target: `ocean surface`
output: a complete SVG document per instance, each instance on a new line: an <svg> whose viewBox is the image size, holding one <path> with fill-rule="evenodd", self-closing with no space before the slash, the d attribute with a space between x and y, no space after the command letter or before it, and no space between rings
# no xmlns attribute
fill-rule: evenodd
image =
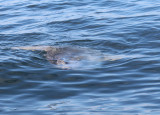
<svg viewBox="0 0 160 115"><path fill-rule="evenodd" d="M0 0L0 114L3 115L152 115L160 115L160 0L154 0L81 0ZM76 68L69 69L60 68L46 60L44 51L16 50L10 49L13 47L21 47L23 46L56 46L61 47L68 46L76 49L83 48L88 48L93 50L92 54L96 54L90 57L99 56L96 51L106 55L111 55L113 59L102 61L101 60L91 61L88 65L81 60L77 61L80 63Z"/></svg>

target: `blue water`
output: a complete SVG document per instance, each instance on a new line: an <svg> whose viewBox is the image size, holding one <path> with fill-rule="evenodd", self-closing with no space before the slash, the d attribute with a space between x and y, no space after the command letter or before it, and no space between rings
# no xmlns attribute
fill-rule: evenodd
<svg viewBox="0 0 160 115"><path fill-rule="evenodd" d="M97 0L35 0L0 0L0 114L3 115L36 115L40 114L45 115L51 115L55 114L60 115L88 115L92 114L97 115L123 115L134 114L132 115L160 114L160 0ZM97 50L103 53L112 55L116 57L118 55L125 55L122 59L94 63L89 69L85 69L86 64L81 65L79 70L58 68L47 61L44 55L44 52L21 50L12 50L11 47L34 46L34 45L43 46L59 46L84 47ZM139 57L135 57L135 55L144 55Z"/></svg>

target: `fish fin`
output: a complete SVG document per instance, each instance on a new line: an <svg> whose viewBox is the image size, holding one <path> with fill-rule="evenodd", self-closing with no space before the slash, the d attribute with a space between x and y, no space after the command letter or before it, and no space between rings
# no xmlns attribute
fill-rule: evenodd
<svg viewBox="0 0 160 115"><path fill-rule="evenodd" d="M51 48L53 47L50 46L24 46L20 47L11 47L11 49L24 50L32 50L33 51L38 50L43 51L47 51Z"/></svg>

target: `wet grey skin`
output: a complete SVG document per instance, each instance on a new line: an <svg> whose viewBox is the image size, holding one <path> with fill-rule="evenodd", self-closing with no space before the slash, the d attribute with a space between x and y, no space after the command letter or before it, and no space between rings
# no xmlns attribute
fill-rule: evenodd
<svg viewBox="0 0 160 115"><path fill-rule="evenodd" d="M70 64L68 63L71 61L76 61L80 60L85 59L85 56L81 55L85 52L83 51L78 49L74 49L69 47L61 47L57 48L53 47L48 47L46 51L47 52L46 55L46 59L53 64L60 65Z"/></svg>
<svg viewBox="0 0 160 115"><path fill-rule="evenodd" d="M60 68L67 69L71 68L68 65L72 63L72 64L76 64L76 62L79 62L84 60L96 62L109 60L117 60L122 58L122 56L107 56L101 53L96 50L92 50L88 48L84 48L68 47L60 47L44 46L26 46L22 47L13 47L10 49L16 49L21 50L19 49L25 50L29 50L36 51L34 50L46 51L46 55L45 53L46 58L50 63L60 66Z"/></svg>

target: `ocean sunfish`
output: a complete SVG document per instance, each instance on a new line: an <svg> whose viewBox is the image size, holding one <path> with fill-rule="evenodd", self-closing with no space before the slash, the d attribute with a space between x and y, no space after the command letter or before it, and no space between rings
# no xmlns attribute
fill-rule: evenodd
<svg viewBox="0 0 160 115"><path fill-rule="evenodd" d="M66 69L70 69L76 67L81 64L81 66L83 62L84 66L88 63L89 64L94 64L99 62L108 60L112 61L120 59L124 57L125 56L112 56L106 55L96 50L93 50L88 48L70 47L61 47L43 46L24 46L22 47L13 47L10 49L14 49L21 50L19 49L25 50L29 50L36 51L34 50L44 51L46 52L45 56L47 60L51 63L56 65L61 68Z"/></svg>

